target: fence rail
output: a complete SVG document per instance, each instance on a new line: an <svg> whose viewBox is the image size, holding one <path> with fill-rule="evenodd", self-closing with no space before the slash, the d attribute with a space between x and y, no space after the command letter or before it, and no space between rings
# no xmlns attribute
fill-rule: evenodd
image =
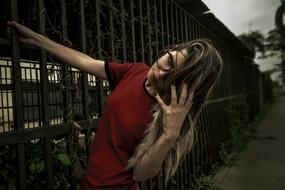
<svg viewBox="0 0 285 190"><path fill-rule="evenodd" d="M216 88L202 111L198 121L198 141L194 148L183 163L173 180L167 187L163 187L163 171L157 177L140 184L141 189L189 189L193 179L208 170L210 166L217 158L220 145L227 137L227 128L224 115L224 109L228 102L245 95L250 109L249 115L252 119L259 111L264 103L272 99L272 90L271 81L259 71L257 66L243 57L248 57L247 53L242 53L232 47L219 36L215 34L195 17L173 0L106 1L98 0L51 1L43 0L31 1L4 0L0 2L1 21L5 22L10 19L16 20L27 25L33 29L63 44L79 50L99 59L123 62L136 62L141 60L150 65L160 55L160 50L165 47L199 38L208 38L214 41L217 48L221 51L224 62L223 71ZM58 189L66 188L75 189L78 184L78 180L82 175L78 174L78 161L75 154L79 151L76 142L80 140L83 148L83 155L88 155L89 138L92 131L96 131L98 120L101 116L105 98L110 93L107 81L103 81L60 62L44 51L18 43L18 34L13 31L7 32L5 28L0 28L0 153L14 150L17 154L14 159L17 164L11 164L7 175L0 177L7 181L9 176L17 175L17 188L22 190L33 188L33 180L43 180L37 188ZM68 170L61 178L57 173L59 167L54 157L56 151L61 148L69 156L71 163L67 166ZM36 162L26 153L31 153L30 143L38 144L39 140L42 144L37 156L42 155ZM84 136L78 140L78 130L73 121L78 123ZM63 138L64 145L60 148L54 143ZM35 174L35 163L39 170ZM43 159L44 167L40 164Z"/></svg>

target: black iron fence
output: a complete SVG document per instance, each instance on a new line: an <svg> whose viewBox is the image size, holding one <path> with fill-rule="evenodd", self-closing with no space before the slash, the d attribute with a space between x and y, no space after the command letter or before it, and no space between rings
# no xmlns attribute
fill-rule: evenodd
<svg viewBox="0 0 285 190"><path fill-rule="evenodd" d="M227 137L227 127L225 123L224 108L227 103L243 95L247 95L247 100L250 110L250 118L254 117L259 111L263 103L270 100L271 81L261 74L257 66L248 59L249 55L232 47L219 36L175 2L171 0L164 1L160 0L100 1L78 0L70 1L62 0L54 1L42 0L32 1L3 0L0 4L1 22L13 19L22 23L58 42L86 53L98 59L111 59L120 62L135 62L141 60L148 64L152 63L164 47L198 38L211 38L223 55L224 67L220 80L198 119L198 142L167 187L163 187L163 171L158 176L140 185L143 189L189 189L192 181L195 177L208 170L211 164L216 161L220 145ZM35 189L35 180L41 180L40 186L48 189L65 188L75 189L82 174L77 173L85 168L78 169L79 157L88 155L88 140L92 131L96 131L97 121L101 115L105 97L109 94L108 82L103 81L60 62L42 50L18 43L17 34L2 27L0 32L0 128L1 162L10 160L9 167L6 165L0 173L0 179L6 183L17 183L19 189ZM58 164L58 160L67 166L62 178L57 173L61 168ZM39 154L31 152L31 143L40 147ZM78 147L78 135L80 141L85 141ZM9 158L8 153L16 154ZM63 144L56 146L58 141ZM63 152L56 154L59 149ZM84 134L80 136L78 130ZM54 158L54 154L61 155ZM10 179L16 176L17 180ZM65 153L70 157L64 157ZM31 157L37 157L37 161Z"/></svg>

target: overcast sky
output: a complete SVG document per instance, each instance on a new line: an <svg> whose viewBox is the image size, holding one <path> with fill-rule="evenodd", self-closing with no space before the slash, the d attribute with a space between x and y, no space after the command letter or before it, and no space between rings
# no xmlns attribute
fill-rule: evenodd
<svg viewBox="0 0 285 190"><path fill-rule="evenodd" d="M250 30L259 30L263 33L266 34L269 30L274 28L274 23L275 15L276 11L281 4L280 0L202 0L215 15L218 19L222 21L232 32L238 35L244 32L248 32L250 24L251 24Z"/></svg>
<svg viewBox="0 0 285 190"><path fill-rule="evenodd" d="M275 15L276 11L281 4L281 0L201 0L206 4L213 14L227 26L234 34L238 35L249 31L258 30L266 36L267 32L275 27ZM272 68L272 65L281 62L278 58L272 58L270 59L262 60L258 59L254 60L260 65L260 70L263 71ZM272 77L275 78L275 76Z"/></svg>

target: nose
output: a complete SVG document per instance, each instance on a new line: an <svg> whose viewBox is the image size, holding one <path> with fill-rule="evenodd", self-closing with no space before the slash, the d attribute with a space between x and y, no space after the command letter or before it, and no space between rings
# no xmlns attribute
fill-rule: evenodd
<svg viewBox="0 0 285 190"><path fill-rule="evenodd" d="M164 77L168 75L169 71L167 71L159 70L159 76L163 78Z"/></svg>

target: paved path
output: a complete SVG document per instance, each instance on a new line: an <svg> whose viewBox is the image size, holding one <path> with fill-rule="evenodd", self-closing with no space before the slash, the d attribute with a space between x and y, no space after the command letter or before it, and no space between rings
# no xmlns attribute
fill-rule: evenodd
<svg viewBox="0 0 285 190"><path fill-rule="evenodd" d="M258 127L258 131L256 135L257 138L252 140L249 144L247 149L241 153L239 158L238 167L225 168L219 172L214 178L215 181L222 190L285 190L285 96L276 97L274 104L269 109L266 115Z"/></svg>

